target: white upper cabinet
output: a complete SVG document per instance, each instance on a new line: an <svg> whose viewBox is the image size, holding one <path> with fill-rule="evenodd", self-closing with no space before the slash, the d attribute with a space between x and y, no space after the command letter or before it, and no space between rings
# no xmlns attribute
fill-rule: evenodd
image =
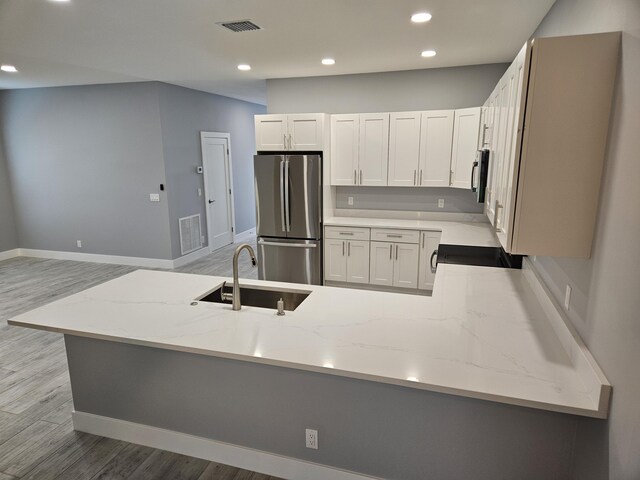
<svg viewBox="0 0 640 480"><path fill-rule="evenodd" d="M421 138L421 112L401 112L390 114L389 147L389 154L388 185L393 186L413 186L418 185L418 174L420 154ZM449 158L447 158L447 173L448 171Z"/></svg>
<svg viewBox="0 0 640 480"><path fill-rule="evenodd" d="M442 110L440 111L429 111L421 113L421 126L419 160L419 171L417 184L421 186L444 187L449 187L452 153L452 144L454 124L454 110Z"/></svg>
<svg viewBox="0 0 640 480"><path fill-rule="evenodd" d="M453 136L453 141L451 161L451 179L450 186L457 188L471 189L471 178L472 170L478 148L478 144L481 107L475 107L473 108L455 110Z"/></svg>
<svg viewBox="0 0 640 480"><path fill-rule="evenodd" d="M256 151L321 151L324 147L324 113L312 113L310 114L296 114L256 115L254 119L255 125Z"/></svg>
<svg viewBox="0 0 640 480"><path fill-rule="evenodd" d="M380 186L387 185L387 176L389 152L389 113L384 113L380 114L360 114L359 168L357 172L359 185Z"/></svg>
<svg viewBox="0 0 640 480"><path fill-rule="evenodd" d="M287 149L288 141L288 132L287 115L256 115L254 118L255 127L256 145L256 151L283 151Z"/></svg>
<svg viewBox="0 0 640 480"><path fill-rule="evenodd" d="M356 185L358 180L359 131L360 119L358 114L331 115L331 185Z"/></svg>

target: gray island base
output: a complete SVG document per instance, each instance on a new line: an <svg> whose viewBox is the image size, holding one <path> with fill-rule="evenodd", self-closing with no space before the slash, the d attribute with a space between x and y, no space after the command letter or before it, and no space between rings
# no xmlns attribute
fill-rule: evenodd
<svg viewBox="0 0 640 480"><path fill-rule="evenodd" d="M433 479L520 479L563 479L569 476L572 450L578 422L600 422L577 416L302 370L76 336L65 335L74 404L74 426L79 430L148 445L242 467L285 478L314 479L342 479L375 478L416 480ZM319 438L319 450L305 449L305 428L317 429Z"/></svg>

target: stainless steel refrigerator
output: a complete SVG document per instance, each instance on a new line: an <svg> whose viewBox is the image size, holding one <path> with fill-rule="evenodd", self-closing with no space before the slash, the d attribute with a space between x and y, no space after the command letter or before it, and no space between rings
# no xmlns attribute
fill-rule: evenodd
<svg viewBox="0 0 640 480"><path fill-rule="evenodd" d="M254 156L255 188L257 224L258 269L259 279L308 284L322 284L322 155L263 155Z"/></svg>

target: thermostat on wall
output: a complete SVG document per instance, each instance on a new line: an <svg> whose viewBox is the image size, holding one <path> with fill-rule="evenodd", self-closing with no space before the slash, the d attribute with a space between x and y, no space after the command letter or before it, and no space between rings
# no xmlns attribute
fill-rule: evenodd
<svg viewBox="0 0 640 480"><path fill-rule="evenodd" d="M197 166L197 172L198 174L202 174L203 172L203 167L201 166Z"/></svg>

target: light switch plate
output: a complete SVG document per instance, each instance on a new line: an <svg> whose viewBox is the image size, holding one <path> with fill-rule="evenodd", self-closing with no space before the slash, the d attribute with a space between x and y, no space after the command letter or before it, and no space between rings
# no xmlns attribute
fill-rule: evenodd
<svg viewBox="0 0 640 480"><path fill-rule="evenodd" d="M149 195L149 198L151 202L160 202L160 195L156 193L153 193Z"/></svg>

